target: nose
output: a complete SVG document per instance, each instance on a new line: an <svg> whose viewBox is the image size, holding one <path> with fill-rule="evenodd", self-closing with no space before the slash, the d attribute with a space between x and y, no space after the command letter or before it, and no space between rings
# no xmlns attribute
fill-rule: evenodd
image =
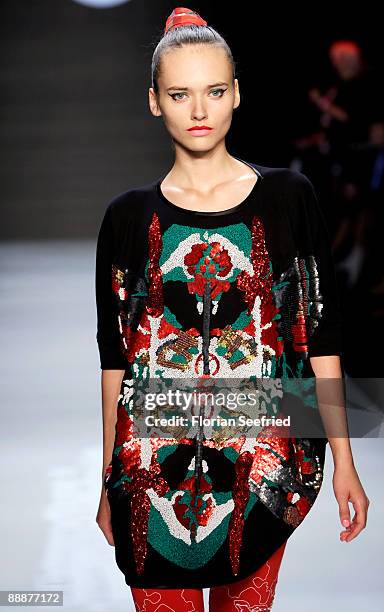
<svg viewBox="0 0 384 612"><path fill-rule="evenodd" d="M194 103L193 105L191 117L192 120L201 120L207 118L207 113L203 103L201 99L197 98Z"/></svg>

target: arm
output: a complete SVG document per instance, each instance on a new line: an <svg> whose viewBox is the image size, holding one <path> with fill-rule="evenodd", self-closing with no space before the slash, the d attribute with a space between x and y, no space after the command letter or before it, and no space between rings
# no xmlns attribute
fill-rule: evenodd
<svg viewBox="0 0 384 612"><path fill-rule="evenodd" d="M110 517L110 508L104 485L104 479L105 471L112 458L115 435L115 428L117 417L117 406L118 398L127 363L121 351L118 315L118 309L112 286L112 265L114 258L114 238L111 205L106 210L99 232L96 251L95 285L97 316L97 331L96 335L100 358L103 435L103 455L101 479L101 490L100 501L96 521L110 544L114 545Z"/></svg>
<svg viewBox="0 0 384 612"><path fill-rule="evenodd" d="M336 394L340 388L337 384L333 387L329 384L327 390L325 385L322 390L319 384L318 391L319 409L321 413L325 427L329 433L328 438L335 466L342 465L353 464L353 459L343 398L338 401L336 395L332 396L332 390ZM342 370L339 355L330 355L328 356L313 357L310 359L313 370L317 379L342 379ZM327 391L331 390L331 398L327 397ZM332 432L339 435L331 436ZM338 415L334 414L338 408Z"/></svg>
<svg viewBox="0 0 384 612"><path fill-rule="evenodd" d="M342 108L333 103L328 101L326 98L322 98L319 102L319 108L325 113L332 116L334 118L343 123L347 123L350 119L348 113Z"/></svg>
<svg viewBox="0 0 384 612"><path fill-rule="evenodd" d="M99 505L96 518L96 521L103 532L109 544L114 546L114 541L111 522L110 508L106 490L104 484L105 471L112 458L115 436L115 428L117 417L117 404L122 380L124 376L125 370L117 369L103 369L101 378L102 412L103 434L103 457L101 477L101 488Z"/></svg>
<svg viewBox="0 0 384 612"><path fill-rule="evenodd" d="M104 483L105 470L110 462L112 457L115 435L115 428L117 417L117 412L116 408L122 380L124 376L125 370L109 369L102 370L101 381L102 409L103 437L103 457L101 477L101 488L99 505L96 517L96 521L110 545L114 545L114 541L111 522L110 507Z"/></svg>
<svg viewBox="0 0 384 612"><path fill-rule="evenodd" d="M332 89L324 95L321 95L320 91L316 88L310 90L309 95L310 100L316 104L321 111L330 115L334 118L344 123L348 122L350 118L346 110L341 107L333 102L333 99L337 92Z"/></svg>
<svg viewBox="0 0 384 612"><path fill-rule="evenodd" d="M350 443L342 382L343 377L340 356L342 352L341 311L330 237L323 213L313 186L308 179L304 179L300 207L302 223L301 231L305 252L313 254L316 262L319 294L316 299L320 300L321 315L317 325L308 342L310 363L316 379L316 392L318 405L333 457L334 466L333 487L339 510L340 521L346 529L340 533L341 541L350 541L356 537L365 526L369 501L361 484L355 468ZM352 522L350 520L349 501L354 505L355 515Z"/></svg>
<svg viewBox="0 0 384 612"><path fill-rule="evenodd" d="M334 467L333 486L336 499L338 503L340 520L345 530L340 533L340 540L349 542L357 536L366 526L369 501L362 486L355 467L348 433L346 417L342 403L334 400L329 405L322 401L321 389L318 398L319 409L325 425L326 430L329 417L330 429L336 428L339 437L328 436L328 439L333 457ZM330 355L328 356L318 356L310 359L316 378L329 379L342 377L339 355ZM350 519L349 501L353 504L355 513L352 523Z"/></svg>
<svg viewBox="0 0 384 612"><path fill-rule="evenodd" d="M104 479L105 471L111 460L113 451L115 435L115 428L117 417L116 407L125 370L103 370L101 377L102 414L103 430L103 462L101 478L101 494L105 496Z"/></svg>

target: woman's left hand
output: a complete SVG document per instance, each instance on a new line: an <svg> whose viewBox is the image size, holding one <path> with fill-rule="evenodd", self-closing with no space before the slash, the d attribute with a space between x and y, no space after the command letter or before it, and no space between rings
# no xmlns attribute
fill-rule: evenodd
<svg viewBox="0 0 384 612"><path fill-rule="evenodd" d="M369 501L362 486L355 467L353 463L349 463L346 465L336 465L334 470L333 481L333 485L335 496L339 506L339 514L341 522L346 529L340 533L340 540L349 542L357 536L366 526ZM355 513L351 523L350 517L349 501L354 506Z"/></svg>

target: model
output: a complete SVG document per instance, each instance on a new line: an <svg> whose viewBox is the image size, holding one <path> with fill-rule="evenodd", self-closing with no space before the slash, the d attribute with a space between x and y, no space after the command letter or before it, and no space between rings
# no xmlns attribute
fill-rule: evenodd
<svg viewBox="0 0 384 612"><path fill-rule="evenodd" d="M167 19L164 33L153 54L149 104L152 114L162 118L174 144L175 158L171 171L150 183L119 194L108 203L98 236L96 266L97 339L102 373L103 437L103 481L97 522L110 544L115 546L116 562L132 591L137 610L154 610L162 604L170 610L203 610L202 588L210 587L210 610L270 610L285 543L307 515L321 488L326 444L329 440L334 460L334 489L344 528L339 539L349 542L365 527L369 502L355 470L348 435L339 438L278 435L279 427L261 425L255 434L229 435L203 425L179 428L177 437L160 419L145 436L137 419L139 385L156 381L161 392L185 383L240 379L260 389L260 381L311 378L342 379L339 303L329 237L314 188L306 176L290 169L266 167L228 154L224 140L241 97L232 54L225 40L194 11L178 6ZM249 406L237 411L252 416L257 411ZM351 523L348 502L354 505L356 513Z"/></svg>

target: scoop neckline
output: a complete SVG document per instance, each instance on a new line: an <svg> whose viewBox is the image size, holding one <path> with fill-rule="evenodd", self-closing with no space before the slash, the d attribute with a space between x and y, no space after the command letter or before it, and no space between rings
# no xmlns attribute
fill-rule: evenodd
<svg viewBox="0 0 384 612"><path fill-rule="evenodd" d="M225 216L235 214L247 207L253 197L264 177L262 175L258 169L253 164L235 156L231 156L242 162L253 170L258 177L256 182L246 197L238 204L230 208L218 211L201 211L184 208L168 200L161 189L161 184L166 175L164 174L155 182L155 186L157 194L162 202L172 209L184 215L191 216L213 217L220 216Z"/></svg>

